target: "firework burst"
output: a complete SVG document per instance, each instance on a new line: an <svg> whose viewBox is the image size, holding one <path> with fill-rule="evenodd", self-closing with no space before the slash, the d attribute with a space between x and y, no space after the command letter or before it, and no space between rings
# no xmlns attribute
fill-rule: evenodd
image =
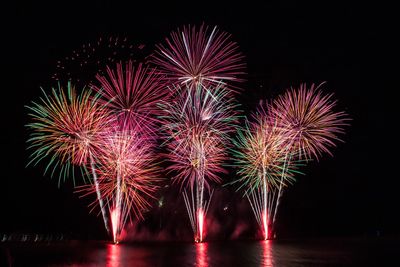
<svg viewBox="0 0 400 267"><path fill-rule="evenodd" d="M118 131L112 130L106 134L101 141L101 147L96 156L98 165L96 169L99 177L101 194L110 208L113 233L114 243L119 241L121 232L129 218L143 219L143 212L147 211L151 206L149 199L154 198L154 193L158 187L156 183L160 181L159 175L159 169L155 161L157 157L154 152L154 142L144 135L136 131L126 130L121 132L118 127L112 127ZM84 196L93 194L95 191L94 185L80 187L78 191ZM92 204L93 208L99 203L93 202Z"/></svg>
<svg viewBox="0 0 400 267"><path fill-rule="evenodd" d="M291 89L286 91L286 93L278 97L271 106L271 113L278 118L281 126L286 129L290 136L289 149L295 150L299 157L307 159L315 158L318 159L323 153L327 153L331 155L330 148L335 146L335 141L341 141L337 135L345 133L343 127L348 125L348 119L345 112L335 112L336 101L333 98L333 94L324 95L319 89L323 83L317 86L313 84L308 89L306 84L302 84L298 89Z"/></svg>
<svg viewBox="0 0 400 267"><path fill-rule="evenodd" d="M237 105L232 98L227 97L229 92L221 87L210 90L205 90L199 86L194 90L178 90L175 101L168 103L164 102L161 106L165 113L163 117L166 145L169 152L167 156L171 164L167 169L175 174L172 182L181 184L181 189L184 188L183 194L190 221L195 235L195 240L201 242L204 237L204 221L213 191L209 182L221 183L219 173L226 172L221 165L228 157L226 150L230 143L229 134L234 130L237 119L237 114L234 109ZM208 203L205 199L206 190L208 195Z"/></svg>
<svg viewBox="0 0 400 267"><path fill-rule="evenodd" d="M56 63L55 71L52 76L52 79L58 82L64 82L71 81L72 83L83 87L94 82L95 75L98 73L105 74L103 67L121 61L127 61L132 58L139 59L137 58L143 59L147 53L145 45L143 44L133 42L126 37L122 36L102 36L90 42L85 43L75 49L64 57L59 59Z"/></svg>
<svg viewBox="0 0 400 267"><path fill-rule="evenodd" d="M281 128L285 129L288 136L288 143L285 149L289 155L295 155L298 160L304 159L305 163L314 157L318 160L323 153L327 153L331 155L330 148L335 147L335 142L342 141L337 135L344 133L344 127L348 125L349 118L345 112L335 112L336 100L333 100L333 94L323 95L320 89L324 82L317 86L313 83L308 89L306 84L302 84L297 90L292 88L283 95L277 98L271 106L271 116L275 117ZM273 222L275 221L277 212L284 189L281 184L279 188L275 210L273 218ZM290 156L286 158L286 164L290 164L294 157Z"/></svg>
<svg viewBox="0 0 400 267"><path fill-rule="evenodd" d="M140 63L136 68L133 64L131 60L124 65L121 63L116 64L116 69L107 68L107 75L102 75L98 74L96 77L100 85L93 85L94 90L98 91L102 96L102 100L111 110L115 115L122 128L138 129L137 126L142 125L141 129L152 132L156 121L156 116L159 110L155 104L167 97L168 91L165 86L161 81L161 76L157 74L155 70L151 70L147 67Z"/></svg>
<svg viewBox="0 0 400 267"><path fill-rule="evenodd" d="M210 28L203 25L198 28L188 26L171 33L170 38L166 38L166 45L159 44L150 61L159 67L161 72L169 79L172 84L186 86L189 88L195 88L200 85L207 89L210 86L216 87L228 83L242 81L241 77L244 73L244 69L243 56L239 53L238 45L234 42L230 40L230 35L224 32L220 32L216 27Z"/></svg>
<svg viewBox="0 0 400 267"><path fill-rule="evenodd" d="M286 130L279 127L277 121L267 113L261 104L258 111L253 114L253 122L246 122L245 128L238 130L238 138L233 141L236 148L232 150L240 178L232 183L240 183L239 189L243 188L255 215L257 221L263 231L264 239L270 238L271 231L270 230L273 223L273 217L278 194L278 188L285 186L294 182L295 167L292 160L289 165L287 162L288 153L285 149L288 140Z"/></svg>
<svg viewBox="0 0 400 267"><path fill-rule="evenodd" d="M308 89L304 84L297 90L291 89L277 99L271 104L266 104L266 110L262 105L253 117L254 122L244 130L244 134L239 131L239 138L235 143L238 150L234 151L236 162L239 167L238 174L242 177L234 182L242 182L241 186L246 188L245 194L249 200L257 220L263 230L265 239L270 238L271 230L275 221L280 201L285 187L294 181L294 175L301 172L296 171L296 167L309 160L312 156L316 158L324 152L331 154L328 148L334 146L334 142L340 140L336 135L344 132L343 128L348 120L344 112L333 112L336 101L332 101L332 95L323 95L314 84Z"/></svg>
<svg viewBox="0 0 400 267"><path fill-rule="evenodd" d="M97 152L100 148L98 142L99 136L103 134L110 121L112 120L104 106L99 105L98 101L98 95L92 95L91 91L84 91L81 95L77 95L75 88L68 82L67 93L61 88L53 89L51 95L47 95L43 90L43 97L39 103L32 102L32 106L27 107L30 111L29 115L34 122L27 125L32 132L28 141L30 145L28 149L33 150L29 164L36 164L46 158L50 159L44 172L53 167L52 174L53 175L58 166L60 168L59 185L62 178L65 179L73 165L77 165L85 167L88 165L94 166L93 154ZM107 222L102 200L99 194L97 177L95 171L93 171L93 177L97 190L96 190L106 229L109 230Z"/></svg>

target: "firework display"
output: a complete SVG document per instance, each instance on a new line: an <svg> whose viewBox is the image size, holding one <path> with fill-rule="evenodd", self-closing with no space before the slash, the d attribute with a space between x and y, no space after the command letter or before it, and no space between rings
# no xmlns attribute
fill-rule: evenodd
<svg viewBox="0 0 400 267"><path fill-rule="evenodd" d="M348 120L347 115L343 112L333 112L336 102L331 100L332 95L323 95L314 84L308 89L304 83L299 89L291 89L271 103L264 106L260 105L259 109L253 116L253 122L248 123L243 130L239 130L238 137L235 143L237 149L233 151L236 163L239 168L238 173L241 178L234 182L242 183L241 187L245 188L245 194L251 205L253 211L266 239L271 238L272 231L281 198L285 187L294 182L294 174L299 173L296 168L310 160L313 155L316 159L323 152L330 153L328 147L333 146L335 141L340 141L336 134L343 133L343 128Z"/></svg>
<svg viewBox="0 0 400 267"><path fill-rule="evenodd" d="M174 174L173 182L180 184L196 241L202 242L204 237L204 222L213 191L210 182L221 183L219 173L225 173L221 164L227 160L228 156L226 148L230 146L229 134L234 130L237 119L236 104L233 98L227 97L230 92L221 87L210 90L204 90L200 84L195 90L177 89L176 93L181 96L172 102L165 102L160 105L164 111L163 122L166 144L168 151L167 157L171 164L167 169ZM206 198L206 192L208 196L208 202Z"/></svg>
<svg viewBox="0 0 400 267"><path fill-rule="evenodd" d="M82 197L88 197L94 199L89 206L90 211L99 209L107 232L115 244L121 241L128 222L145 219L145 212L150 210L164 177L170 177L171 183L178 186L188 215L187 225L191 224L195 242L204 242L207 232L207 218L212 197L216 186L231 184L242 192L249 202L264 239L273 238L277 213L282 196L287 187L294 184L303 166L313 159L319 160L323 154L331 154L350 119L346 113L335 111L337 103L332 94L324 94L321 88L323 84L309 86L302 84L297 88L290 88L274 99L260 103L249 118L242 116L236 98L241 90L245 72L244 56L239 52L239 46L231 39L231 35L214 27L202 26L185 26L175 31L147 57L147 64L139 63L138 56L144 52L142 45L134 45L125 38L100 38L97 42L85 44L63 60L57 62L57 68L52 78L60 84L48 93L43 89L41 99L27 106L30 121L27 125L30 135L27 141L30 154L28 166L47 161L44 173L59 174L58 185L71 177L76 191ZM234 168L237 177L229 177L231 181L223 181L223 175L229 173L228 166ZM82 180L75 180L76 170L80 170Z"/></svg>
<svg viewBox="0 0 400 267"><path fill-rule="evenodd" d="M49 168L53 168L52 176L58 166L60 168L59 175L59 182L67 177L70 169L73 165L84 166L88 165L92 166L92 173L97 195L106 229L109 230L103 203L102 198L98 189L98 182L96 172L94 165L93 154L97 152L100 147L98 141L99 137L103 134L107 126L112 120L104 106L99 105L98 101L98 95L92 96L91 91L84 91L81 95L77 95L75 88L68 82L67 93L61 88L53 89L50 97L43 92L43 97L39 103L32 102L32 106L28 106L33 122L27 125L32 131L31 135L27 142L30 143L29 149L33 150L29 164L38 162L46 158L50 158L45 173Z"/></svg>
<svg viewBox="0 0 400 267"><path fill-rule="evenodd" d="M100 191L106 203L110 208L113 238L116 243L120 240L120 235L128 219L143 219L143 212L148 210L151 206L149 199L154 198L153 193L158 189L157 182L160 180L158 176L159 170L154 152L154 140L149 140L147 136L133 130L121 130L117 125L110 129L99 142L102 148L96 153L98 178ZM96 192L96 188L92 185L79 187L79 191L84 193L83 196L89 195ZM99 204L94 201L93 205Z"/></svg>
<svg viewBox="0 0 400 267"><path fill-rule="evenodd" d="M276 190L282 186L286 186L294 181L294 177L296 166L294 161L288 162L287 158L292 156L291 151L286 151L287 141L287 131L278 124L274 117L271 117L265 110L264 106L260 105L256 113L253 114L253 122L246 121L246 126L238 130L238 137L234 142L236 148L232 150L238 170L239 179L233 183L240 183L239 189L243 188L257 221L261 228L263 233L264 239L270 238L272 222L273 217L278 194Z"/></svg>

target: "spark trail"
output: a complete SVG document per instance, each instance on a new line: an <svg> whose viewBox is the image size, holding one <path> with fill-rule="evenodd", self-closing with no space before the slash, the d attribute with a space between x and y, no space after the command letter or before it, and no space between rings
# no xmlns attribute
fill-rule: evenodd
<svg viewBox="0 0 400 267"><path fill-rule="evenodd" d="M305 84L298 89L291 89L271 103L267 103L265 106L261 104L257 112L252 115L252 122L247 123L244 129L239 130L238 137L235 142L236 148L233 152L238 170L238 174L242 177L232 183L241 183L239 189L243 188L258 222L264 234L264 239L270 239L281 198L286 187L294 182L294 174L301 174L297 170L298 166L304 164L313 157L318 158L324 152L331 154L329 148L335 146L335 141L340 141L337 135L343 133L343 127L347 125L348 118L344 112L333 112L336 102L331 100L333 95L324 95L318 90L320 86L313 85L308 89Z"/></svg>
<svg viewBox="0 0 400 267"><path fill-rule="evenodd" d="M195 241L200 242L204 241L205 220L213 191L209 182L220 183L219 173L224 173L223 163L228 157L226 148L230 146L229 133L235 130L235 126L237 119L237 113L235 109L237 105L233 99L228 97L230 92L221 87L205 90L199 85L196 89L176 88L174 102L165 102L160 105L164 112L162 119L164 123L163 129L165 144L168 151L166 156L171 164L167 169L175 175L172 182L180 183L189 217L194 234Z"/></svg>
<svg viewBox="0 0 400 267"><path fill-rule="evenodd" d="M98 190L98 182L94 164L93 153L99 150L98 140L112 119L106 109L98 103L98 95L93 95L91 90L85 91L80 95L77 95L75 88L69 82L66 92L60 87L57 89L52 88L52 95L47 95L43 90L43 97L40 102L32 102L32 106L27 107L30 111L29 115L33 121L27 125L32 131L27 143L30 143L29 149L33 150L29 164L36 164L46 158L51 158L46 168L45 172L52 167L52 176L58 166L61 168L59 179L59 185L62 178L65 179L70 171L71 167L75 165L83 167L90 165L92 170L92 177L96 187L97 199L100 205L103 219L106 230L109 231L106 213L101 196ZM73 177L74 179L74 171L72 170Z"/></svg>

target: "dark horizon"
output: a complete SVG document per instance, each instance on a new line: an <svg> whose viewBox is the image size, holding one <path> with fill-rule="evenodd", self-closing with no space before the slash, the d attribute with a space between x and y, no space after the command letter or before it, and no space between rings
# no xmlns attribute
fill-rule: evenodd
<svg viewBox="0 0 400 267"><path fill-rule="evenodd" d="M2 153L0 208L1 212L0 233L61 233L83 239L105 239L101 217L89 213L88 199L79 199L69 181L58 189L56 177L52 181L49 175L43 176L44 164L26 168L29 153L26 149L28 115L25 106L39 98L41 85L48 92L54 81L50 78L56 69L57 61L69 55L83 44L95 41L100 37L114 36L127 37L137 44L145 44L145 52L150 51L174 30L187 24L216 26L232 35L232 39L238 43L247 64L247 80L238 99L247 115L254 111L259 100L272 99L291 86L297 87L302 83L326 83L323 88L324 93L333 93L338 102L337 110L344 110L352 120L337 148L332 150L334 156L325 155L317 162L312 162L302 169L305 175L297 177L297 181L284 195L277 222L278 235L287 238L302 236L398 236L400 219L395 214L398 209L399 197L397 191L398 182L393 179L395 175L388 154L392 132L387 138L385 126L390 124L386 81L374 82L364 69L367 63L373 63L378 57L370 47L378 43L379 25L368 21L361 5L303 4L298 1L252 5L225 4L199 5L196 10L171 3L141 2L141 6L99 2L93 3L17 3L6 9L9 26L6 41L10 47L4 50L7 64L2 106L3 122L1 127ZM239 223L247 224L249 228L244 232L242 238L254 238L258 228L249 208L233 187L228 189L224 187L213 201L214 220L221 230L209 239L229 239ZM156 233L161 220L169 236L191 236L191 230L181 195L177 195L178 187L164 189L165 204L163 212L156 206L146 215L140 229ZM233 169L229 169L229 180L235 175ZM174 227L184 229L174 234ZM222 210L227 205L228 211Z"/></svg>

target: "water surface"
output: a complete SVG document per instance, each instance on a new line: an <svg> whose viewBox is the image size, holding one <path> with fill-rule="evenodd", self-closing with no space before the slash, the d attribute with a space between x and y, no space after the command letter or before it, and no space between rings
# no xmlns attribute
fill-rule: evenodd
<svg viewBox="0 0 400 267"><path fill-rule="evenodd" d="M124 266L136 266L140 267L155 266L221 266L225 267L232 266L389 266L400 265L397 261L400 250L398 240L376 239L314 239L312 240L285 240L263 241L234 241L199 243L201 244L189 243L160 242L156 243L128 243L115 245L103 242L95 242L69 241L54 243L28 243L0 244L2 251L2 257L9 260L2 260L2 263L12 262L11 266L107 266L111 267Z"/></svg>

